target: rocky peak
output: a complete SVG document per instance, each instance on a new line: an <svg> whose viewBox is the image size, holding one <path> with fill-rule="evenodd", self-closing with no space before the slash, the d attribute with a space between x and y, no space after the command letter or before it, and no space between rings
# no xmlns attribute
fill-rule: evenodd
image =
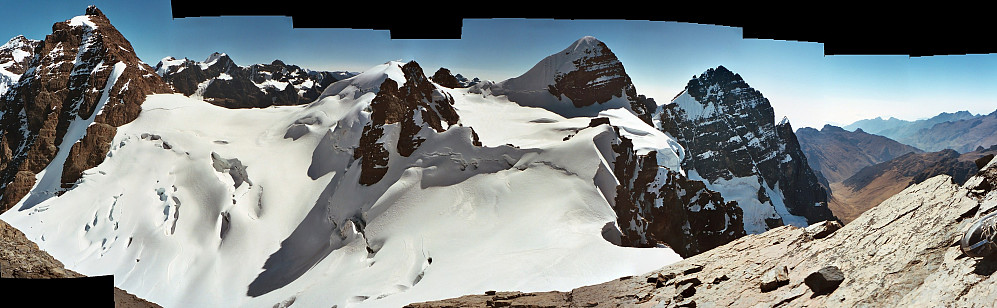
<svg viewBox="0 0 997 308"><path fill-rule="evenodd" d="M834 132L842 132L846 131L843 128L835 126L829 124L825 124L820 131L825 133ZM858 132L860 131L855 131Z"/></svg>
<svg viewBox="0 0 997 308"><path fill-rule="evenodd" d="M169 92L169 88L153 70L136 56L131 45L110 23L106 16L92 5L85 14L53 25L53 33L40 42L33 58L19 81L2 99L2 109L0 149L0 205L5 211L24 197L36 182L35 174L52 164L60 166L46 173L24 205L29 206L72 187L83 171L103 161L117 127L128 123L137 118L147 94Z"/></svg>
<svg viewBox="0 0 997 308"><path fill-rule="evenodd" d="M431 79L438 84L445 87L452 88L458 88L462 86L456 77L452 75L449 69L443 68L438 69Z"/></svg>
<svg viewBox="0 0 997 308"><path fill-rule="evenodd" d="M370 185L378 182L387 171L389 152L382 139L386 134L385 130L387 125L398 124L398 138L394 151L402 156L409 157L426 139L419 136L424 132L442 132L459 122L459 118L453 106L454 100L450 95L437 89L424 74L417 62L411 61L400 67L404 82L400 87L394 79L387 78L382 82L376 96L370 103L371 121L364 127L360 140L360 146L354 151L354 158L361 159L362 172L360 178L361 184Z"/></svg>
<svg viewBox="0 0 997 308"><path fill-rule="evenodd" d="M99 17L106 18L102 12L94 5L91 5L86 8L85 15L95 16Z"/></svg>
<svg viewBox="0 0 997 308"><path fill-rule="evenodd" d="M676 137L686 151L682 165L692 179L701 179L708 183L708 187L728 196L744 210L744 228L749 233L758 233L783 224L805 225L834 218L827 206L827 193L809 166L789 122L776 123L772 107L759 91L752 88L738 75L722 66L710 69L689 81L685 90L660 110L660 129Z"/></svg>
<svg viewBox="0 0 997 308"><path fill-rule="evenodd" d="M28 39L21 34L9 40L6 44L0 45L0 97L17 83L21 76L28 68L41 41L33 40Z"/></svg>
<svg viewBox="0 0 997 308"><path fill-rule="evenodd" d="M635 88L625 70L623 65L606 44L590 36L586 36L572 43L568 48L545 58L521 76L501 82L490 87L491 92L495 95L507 95L509 99L522 105L545 108L565 116L595 116L599 111L611 108L627 108L647 123L651 124L650 115L656 108L646 101L639 99Z"/></svg>
<svg viewBox="0 0 997 308"><path fill-rule="evenodd" d="M720 193L708 189L703 182L689 179L683 174L658 165L657 152L651 151L644 155L637 154L630 139L619 134L619 127L614 127L619 141L611 146L617 155L613 165L618 184L613 207L617 214L617 225L622 233L618 245L634 247L654 247L660 245L668 246L683 257L689 257L727 243L745 235L742 219L744 214L736 202L724 200ZM591 126L601 119L606 124L610 124L607 118L593 119Z"/></svg>

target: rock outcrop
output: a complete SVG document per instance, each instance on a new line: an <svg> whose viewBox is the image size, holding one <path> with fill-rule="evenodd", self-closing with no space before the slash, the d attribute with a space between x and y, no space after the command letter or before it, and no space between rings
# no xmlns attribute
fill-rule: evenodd
<svg viewBox="0 0 997 308"><path fill-rule="evenodd" d="M142 103L148 94L170 92L169 88L150 67L139 60L128 41L114 28L100 10L91 5L84 15L53 25L53 33L38 45L27 69L16 85L0 100L0 130L3 134L0 146L0 211L10 209L32 190L32 204L57 194L72 186L84 171L103 161L117 128L138 118ZM51 163L65 167L55 169L58 174L48 173L37 179L36 175ZM37 180L43 182L33 190Z"/></svg>
<svg viewBox="0 0 997 308"><path fill-rule="evenodd" d="M759 91L752 88L738 75L720 65L690 80L684 91L674 98L671 104L662 106L655 121L659 129L677 138L686 151L682 165L692 179L702 179L710 184L709 188L720 192L739 205L744 211L744 229L749 233L758 233L784 224L805 225L835 218L827 206L827 193L808 164L790 124L786 119L776 124L772 107Z"/></svg>
<svg viewBox="0 0 997 308"><path fill-rule="evenodd" d="M620 184L617 188L614 208L617 213L617 222L623 233L621 245L635 247L653 247L663 243L685 258L724 244L745 235L742 220L743 213L736 202L725 202L720 193L707 189L703 182L689 179L677 172L658 165L655 151L639 156L634 150L630 139L620 135L620 142L612 146L617 155L614 165L614 174Z"/></svg>
<svg viewBox="0 0 997 308"><path fill-rule="evenodd" d="M278 105L298 105L312 102L318 98L326 87L336 81L352 77L356 73L340 72L311 71L276 60L269 64L256 64L245 67L238 66L227 54L215 52L202 62L197 62L187 59L164 58L156 65L156 72L166 80L176 92L200 98L212 104L228 108L261 108Z"/></svg>
<svg viewBox="0 0 997 308"><path fill-rule="evenodd" d="M949 176L941 175L910 187L867 212L851 223L823 237L814 236L827 228L821 224L803 228L784 226L759 234L746 236L725 245L641 276L625 277L597 285L583 287L567 292L543 292L535 293L499 292L483 295L472 295L436 302L412 304L408 307L486 306L491 301L491 306L574 307L609 306L642 307L682 307L709 306L732 307L767 306L778 307L873 306L908 307L919 306L990 307L997 299L997 284L992 277L997 270L997 258L968 258L959 247L959 240L973 222L997 209L997 161L991 161L984 170L961 186L954 184ZM786 282L771 289L762 287L765 273L784 267L787 273Z"/></svg>
<svg viewBox="0 0 997 308"><path fill-rule="evenodd" d="M449 69L443 68L438 69L430 79L434 82L442 86L450 88L458 88L463 87L456 77L452 75Z"/></svg>
<svg viewBox="0 0 997 308"><path fill-rule="evenodd" d="M405 81L400 87L395 80L388 78L382 82L376 97L371 101L371 121L364 127L359 146L354 153L354 158L361 160L362 170L359 183L366 185L377 183L387 172L389 157L389 152L382 139L385 135L385 126L398 123L399 127L398 139L393 142L399 155L407 157L413 153L425 139L417 135L425 128L438 132L442 132L459 122L459 117L453 107L453 98L448 94L437 89L424 74L417 62L411 61L401 67Z"/></svg>

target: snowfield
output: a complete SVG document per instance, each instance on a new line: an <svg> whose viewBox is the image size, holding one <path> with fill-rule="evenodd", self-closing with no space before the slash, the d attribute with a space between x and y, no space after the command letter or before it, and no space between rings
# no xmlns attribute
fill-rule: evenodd
<svg viewBox="0 0 997 308"><path fill-rule="evenodd" d="M359 185L360 163L352 155L370 115L369 105L382 81L388 77L404 84L399 62L390 62L329 86L320 99L309 105L230 110L178 94L149 95L138 119L118 129L106 161L85 173L75 186L59 196L45 189L46 199L20 204L0 217L20 230L72 270L88 275L114 275L116 286L166 307L286 306L391 307L494 290L561 291L651 271L681 259L670 248L619 248L602 237L603 226L617 219L611 204L615 193L611 144L616 138L611 125L587 126L593 117L566 118L545 109L521 106L502 96L469 93L467 89L438 88L454 97L461 124L439 134L425 129L419 134L427 140L408 158L394 152L399 124L385 124L385 147L390 151L388 172L380 182L370 186ZM674 139L646 124L624 108L599 111L633 141L638 152L657 151L660 165L678 171L682 149ZM471 146L472 127L484 147ZM82 135L85 125L73 125L69 133ZM61 168L61 163L53 163L46 172Z"/></svg>

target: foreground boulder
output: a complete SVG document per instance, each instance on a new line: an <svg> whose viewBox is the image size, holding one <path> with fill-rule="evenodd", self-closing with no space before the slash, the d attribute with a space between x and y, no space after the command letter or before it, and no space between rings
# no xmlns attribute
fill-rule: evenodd
<svg viewBox="0 0 997 308"><path fill-rule="evenodd" d="M997 164L992 160L986 168L961 186L954 184L951 177L943 174L912 186L868 211L854 221L822 238L816 238L811 230L789 226L780 227L761 234L746 236L728 244L639 277L627 277L597 285L582 287L568 292L526 293L508 301L511 306L529 304L539 307L577 307L615 305L630 307L675 306L694 306L746 307L754 305L800 307L853 306L922 307L932 306L987 307L997 301L997 284L991 276L997 271L997 258L968 258L958 246L959 239L973 222L997 209ZM782 265L788 269L788 283L766 292L759 287L761 276ZM483 306L476 304L490 295L474 295L437 302L413 304L409 307ZM519 303L519 298L532 300L548 299L541 303ZM689 291L692 280L703 282Z"/></svg>

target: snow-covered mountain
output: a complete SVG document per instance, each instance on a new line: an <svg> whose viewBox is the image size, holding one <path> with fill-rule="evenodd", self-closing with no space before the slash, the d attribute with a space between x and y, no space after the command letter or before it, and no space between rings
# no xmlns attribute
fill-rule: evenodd
<svg viewBox="0 0 997 308"><path fill-rule="evenodd" d="M90 275L114 275L116 286L164 306L262 306L285 305L393 306L496 289L561 290L643 272L681 259L673 249L618 247L633 225L618 227L616 201L627 177L616 173L630 157L646 157L643 169L685 180L679 167L681 147L672 139L644 122L627 108L606 108L593 117L568 118L541 108L525 107L502 96L484 95L439 86L426 77L417 62L389 62L328 86L311 104L230 110L184 94L153 94L170 90L160 76L136 59L126 43L95 7L87 14L56 25L57 36L69 40L44 42L41 55L89 55L60 66L56 59L38 58L5 104L4 144L12 155L4 160L5 197L14 207L0 216L73 270ZM80 94L51 102L43 95L27 96L33 87L62 80L73 72L88 72ZM699 190L670 194L686 201L709 192L695 185L659 183L655 187L685 185ZM50 108L78 111L65 116L39 116ZM70 165L77 158L99 157L97 161ZM82 174L66 182L67 170L79 170ZM65 126L49 139L49 127ZM132 114L116 106L139 107Z"/></svg>
<svg viewBox="0 0 997 308"><path fill-rule="evenodd" d="M276 105L297 105L313 102L330 83L357 75L350 72L333 72L308 70L276 60L269 64L254 64L247 67L238 66L226 53L212 53L204 62L197 62L187 59L164 58L156 66L156 73L163 77L177 92L228 108L260 108Z"/></svg>
<svg viewBox="0 0 997 308"><path fill-rule="evenodd" d="M776 124L772 107L760 92L750 87L740 76L723 67L710 69L689 81L685 89L668 104L656 111L655 124L663 131L678 139L685 149L682 167L691 179L706 181L709 189L720 192L727 201L735 201L743 211L744 231L754 234L785 224L801 226L835 218L827 206L827 194L808 165L787 118Z"/></svg>
<svg viewBox="0 0 997 308"><path fill-rule="evenodd" d="M35 50L40 43L40 41L28 39L20 35L11 39L6 43L0 46L0 96L7 92L13 85L17 83L21 76L27 69L35 54Z"/></svg>
<svg viewBox="0 0 997 308"><path fill-rule="evenodd" d="M607 45L590 35L578 40L562 51L546 57L523 75L496 83L483 82L472 88L475 93L483 92L495 95L506 95L508 99L524 106L541 107L566 117L583 116L593 116L604 110L614 108L624 108L636 114L646 122L650 124L650 114L654 109L654 103L642 96L638 96L635 88L620 61Z"/></svg>
<svg viewBox="0 0 997 308"><path fill-rule="evenodd" d="M128 43L97 8L89 7L86 14L55 25L55 32L39 45L27 71L3 101L0 199L8 210L0 216L72 270L89 275L114 275L116 286L164 306L391 306L496 290L564 290L648 271L718 246L783 221L804 224L820 220L826 207L809 186L806 163L788 123L773 124L769 103L739 79L711 69L652 119L655 102L638 94L619 61L604 43L587 36L545 59L519 77L462 88L440 85L448 71L428 77L417 62L388 62L324 86L309 73L276 61L268 66L237 67L225 54L214 54L203 62L166 58L154 70L138 60ZM738 164L707 164L708 155L729 156ZM276 103L282 93L294 94L297 100ZM725 142L701 143L726 132ZM737 126L711 126L721 120Z"/></svg>

